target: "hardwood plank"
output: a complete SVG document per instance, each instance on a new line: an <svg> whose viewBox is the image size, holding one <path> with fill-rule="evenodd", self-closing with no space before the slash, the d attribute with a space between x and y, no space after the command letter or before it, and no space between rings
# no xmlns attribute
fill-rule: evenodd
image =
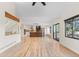
<svg viewBox="0 0 79 59"><path fill-rule="evenodd" d="M20 57L79 57L79 55L75 53L74 53L71 51L63 47L59 44L60 43L50 38L46 37L25 37L25 39L23 41L16 45L12 47L6 51L1 54L0 55L1 56L8 56L13 57L11 56L15 57L13 56Z"/></svg>

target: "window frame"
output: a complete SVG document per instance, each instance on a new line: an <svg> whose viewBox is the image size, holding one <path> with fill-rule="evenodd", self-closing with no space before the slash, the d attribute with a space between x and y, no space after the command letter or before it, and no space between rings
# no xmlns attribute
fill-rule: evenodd
<svg viewBox="0 0 79 59"><path fill-rule="evenodd" d="M75 19L78 17L79 17L79 15L77 15L72 17L71 17L65 20L64 19L65 25L65 37L71 38L79 40L79 38L74 37L74 33L73 29L74 29L73 23L78 20L79 22L79 19ZM65 24L69 21L72 20L72 37L67 36L66 25L68 24Z"/></svg>

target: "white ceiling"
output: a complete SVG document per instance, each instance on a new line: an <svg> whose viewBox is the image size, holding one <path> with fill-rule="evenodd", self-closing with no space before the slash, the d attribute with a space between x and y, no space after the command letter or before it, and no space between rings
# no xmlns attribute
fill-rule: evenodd
<svg viewBox="0 0 79 59"><path fill-rule="evenodd" d="M47 3L46 1L46 4L48 5L44 6L39 2L37 2L35 6L32 6L32 2L20 2L15 4L17 4L16 12L17 10L17 15L21 17L42 17L40 16L45 17L57 17L61 15L63 10L65 9L63 8L67 5L64 3L56 3L58 2L54 3L56 2L50 3L52 2Z"/></svg>
<svg viewBox="0 0 79 59"><path fill-rule="evenodd" d="M17 2L16 5L16 12L17 16L21 17L23 22L26 24L27 22L27 24L30 23L35 23L33 22L40 23L44 23L46 20L46 24L47 22L51 22L51 20L54 21L56 19L61 18L64 14L68 12L68 11L71 12L73 8L74 10L77 9L79 7L79 3L75 2L77 3L74 3L70 2L72 3L68 2L46 2L46 6L44 6L39 2L37 2L35 6L32 6L32 2ZM39 20L34 20L34 19L38 19ZM74 8L75 8L76 9L74 9Z"/></svg>

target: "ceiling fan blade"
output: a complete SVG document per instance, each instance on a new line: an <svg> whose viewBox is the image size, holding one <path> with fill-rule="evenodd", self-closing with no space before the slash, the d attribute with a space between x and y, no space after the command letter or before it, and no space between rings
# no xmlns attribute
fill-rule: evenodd
<svg viewBox="0 0 79 59"><path fill-rule="evenodd" d="M32 6L34 6L36 2L34 2L33 1Z"/></svg>
<svg viewBox="0 0 79 59"><path fill-rule="evenodd" d="M45 7L46 3L44 2L41 2Z"/></svg>

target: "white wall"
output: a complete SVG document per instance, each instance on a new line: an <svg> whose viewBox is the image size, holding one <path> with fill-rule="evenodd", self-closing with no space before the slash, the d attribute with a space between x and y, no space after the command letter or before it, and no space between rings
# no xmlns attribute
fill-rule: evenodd
<svg viewBox="0 0 79 59"><path fill-rule="evenodd" d="M45 35L52 34L50 32L50 28L51 27L47 26L45 28Z"/></svg>
<svg viewBox="0 0 79 59"><path fill-rule="evenodd" d="M6 36L1 39L3 40L0 40L0 53L4 52L4 51L13 46L21 41L21 37L20 34L16 34L14 35Z"/></svg>
<svg viewBox="0 0 79 59"><path fill-rule="evenodd" d="M5 11L7 11L13 14L14 15L16 15L15 8L15 3L10 3L12 2L8 3L10 2L6 3L4 2L3 4L1 1L0 6L0 53L11 47L19 42L20 42L21 38L21 37L20 33L14 35L6 36L5 35L5 30L6 28L5 27L8 22L8 20L11 20L7 18L3 15L5 15Z"/></svg>
<svg viewBox="0 0 79 59"><path fill-rule="evenodd" d="M79 40L73 39L74 38L69 38L65 37L65 25L64 20L73 16L79 14L79 3L67 3L67 6L63 8L67 9L65 10L64 11L62 15L59 19L55 19L53 22L52 20L53 24L58 23L60 23L60 43L66 47L79 54Z"/></svg>
<svg viewBox="0 0 79 59"><path fill-rule="evenodd" d="M0 25L0 40L4 37L5 27L2 25Z"/></svg>

